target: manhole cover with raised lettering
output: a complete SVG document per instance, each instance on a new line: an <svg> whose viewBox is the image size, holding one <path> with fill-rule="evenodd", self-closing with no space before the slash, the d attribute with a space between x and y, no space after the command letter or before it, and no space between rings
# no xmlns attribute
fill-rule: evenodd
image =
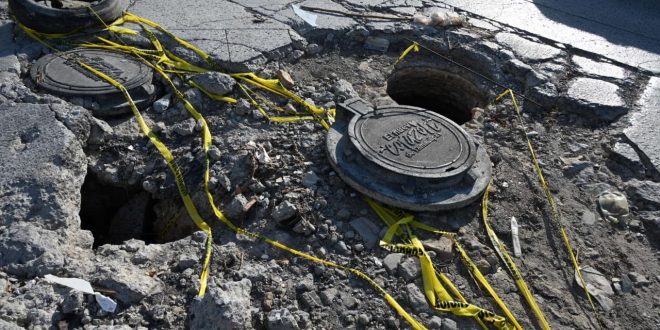
<svg viewBox="0 0 660 330"><path fill-rule="evenodd" d="M82 62L111 77L125 86L138 107L144 107L151 103L156 93L156 88L152 83L153 74L150 67L133 58L121 53L111 51L91 49L75 49L70 51L47 55L38 60L31 69L30 73L32 78L39 87L51 93L69 98L92 110L96 116L110 116L128 112L129 108L124 96L118 89L78 63Z"/></svg>
<svg viewBox="0 0 660 330"><path fill-rule="evenodd" d="M356 97L339 105L338 119L329 132L327 138L327 152L331 163L343 180L355 189L375 199L390 205L418 211L428 211L460 208L478 199L486 188L491 176L491 162L483 147L478 145L470 135L457 124L435 112L416 107L396 105L374 109L372 105Z"/></svg>

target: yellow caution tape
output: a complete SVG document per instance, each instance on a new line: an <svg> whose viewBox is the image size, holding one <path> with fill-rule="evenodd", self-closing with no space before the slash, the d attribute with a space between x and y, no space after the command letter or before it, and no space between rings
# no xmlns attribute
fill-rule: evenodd
<svg viewBox="0 0 660 330"><path fill-rule="evenodd" d="M402 52L398 59L394 64L395 65L396 65L402 61L411 51L418 52L420 51L419 45L417 42L413 42L413 44L411 45Z"/></svg>
<svg viewBox="0 0 660 330"><path fill-rule="evenodd" d="M513 278L519 290L525 299L528 305L533 312L539 324L542 329L550 329L550 326L527 285L523 278L514 261L507 251L506 246L501 242L492 228L488 220L488 203L490 184L489 184L483 197L482 204L482 216L485 229L496 253L503 262Z"/></svg>
<svg viewBox="0 0 660 330"><path fill-rule="evenodd" d="M221 101L231 103L236 103L237 101L236 99L229 97L212 93L205 89L203 87L191 80L186 80L186 82L195 88L196 88L213 100Z"/></svg>
<svg viewBox="0 0 660 330"><path fill-rule="evenodd" d="M497 304L502 310L509 320L513 325L515 329L522 329L522 326L518 322L514 315L510 311L506 305L491 286L480 271L476 265L467 254L458 241L454 237L454 246L459 253L464 263L470 272L475 278L480 285L487 291Z"/></svg>
<svg viewBox="0 0 660 330"><path fill-rule="evenodd" d="M205 120L201 114L195 110L193 106L188 102L180 91L176 87L158 63L152 64L141 58L165 78L177 97L183 102L186 109L195 119L202 123L202 146L206 156L206 169L204 175L204 189L211 207L216 217L236 233L241 234L259 239L269 244L304 258L308 260L347 271L352 273L365 280L380 293L391 306L415 329L426 329L400 306L387 292L368 276L362 272L354 268L344 266L312 256L284 245L261 235L247 231L233 224L217 207L208 186L210 166L210 159L208 155L208 151L211 144L211 133ZM244 78L249 82L251 78L259 84L266 86L272 91L285 96L296 96L282 87L278 87L267 81L253 75L249 75ZM168 65L169 59L157 41L152 40L156 49L164 54L163 60L158 62ZM187 193L187 190L180 190L180 194ZM322 111L310 107L310 110L315 110L321 113ZM294 97L294 101L306 103L300 99L296 101ZM132 18L139 22L145 22L142 20ZM128 97L130 103L130 95L126 94Z"/></svg>
<svg viewBox="0 0 660 330"><path fill-rule="evenodd" d="M137 35L139 34L138 31L132 30L134 29L126 28L112 25L107 27L107 30L114 33L124 34L133 35Z"/></svg>
<svg viewBox="0 0 660 330"><path fill-rule="evenodd" d="M253 106L266 118L271 122L277 122L281 123L290 122L294 122L304 120L315 120L317 117L309 116L292 116L286 117L274 116L270 116L264 108L256 101L252 95L256 95L257 94L248 87L241 83L238 84L238 85L243 94L244 94L252 106Z"/></svg>
<svg viewBox="0 0 660 330"><path fill-rule="evenodd" d="M381 246L418 257L421 265L423 285L425 294L432 308L439 311L450 312L456 316L475 317L481 326L486 328L483 322L491 324L498 329L522 329L506 306L497 295L455 239L454 234L444 232L426 225L420 225L411 215L402 213L382 205L370 199L366 199L368 203L386 224L388 228L380 244ZM486 288L507 315L513 324L509 323L506 319L491 312L466 302L462 295L458 295L460 301L455 301L439 280L441 277L444 283L450 283L450 287L453 292L459 292L446 276L439 277L428 254L425 250L421 242L412 232L411 227L424 228L431 232L445 234L452 238L467 266L469 271L477 277L481 286ZM391 241L395 235L403 237L411 243L408 244L392 244Z"/></svg>
<svg viewBox="0 0 660 330"><path fill-rule="evenodd" d="M551 209L552 219L560 229L563 241L571 260L574 269L580 280L586 296L596 318L598 325L602 330L603 327L599 315L588 290L585 282L578 262L572 247L568 234L563 225L560 211L556 204L554 197L550 190L539 163L531 141L525 130L525 135L529 152L540 183ZM508 94L511 96L512 103L518 119L524 130L524 122L517 101L513 92L511 89L507 89L496 98L496 102Z"/></svg>
<svg viewBox="0 0 660 330"><path fill-rule="evenodd" d="M200 230L204 231L207 235L206 242L206 251L200 279L200 287L198 295L202 297L205 293L207 285L209 273L209 268L212 250L212 232L210 227L199 214L190 195L183 178L183 173L176 163L171 152L157 137L146 123L140 113L130 95L124 86L109 76L82 62L78 62L81 66L89 70L109 83L121 91L127 100L132 112L138 123L144 135L147 136L166 161L168 166L174 175L176 184L185 207L188 213Z"/></svg>

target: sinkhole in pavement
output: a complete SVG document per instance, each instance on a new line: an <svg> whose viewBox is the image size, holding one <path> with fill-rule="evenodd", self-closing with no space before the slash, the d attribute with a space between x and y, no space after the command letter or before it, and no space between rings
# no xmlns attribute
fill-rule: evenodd
<svg viewBox="0 0 660 330"><path fill-rule="evenodd" d="M155 200L145 191L136 187L117 187L103 183L92 173L88 173L81 189L81 208L80 212L81 228L92 232L94 239L94 248L106 244L120 244L125 241L133 238L142 240L149 244L157 241L154 229L154 224L158 219L154 210Z"/></svg>
<svg viewBox="0 0 660 330"><path fill-rule="evenodd" d="M485 106L485 98L483 94L473 83L457 74L429 66L416 66L396 69L387 80L387 94L399 104L419 107L433 111L450 119L460 125L472 120L472 108Z"/></svg>

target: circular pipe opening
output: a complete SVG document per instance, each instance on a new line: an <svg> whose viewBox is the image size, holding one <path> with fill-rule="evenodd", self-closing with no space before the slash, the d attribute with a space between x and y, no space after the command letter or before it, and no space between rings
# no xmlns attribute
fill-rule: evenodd
<svg viewBox="0 0 660 330"><path fill-rule="evenodd" d="M485 105L485 96L474 84L457 74L431 67L406 67L395 70L387 81L387 92L390 97L399 104L414 106L433 111L450 119L460 125L472 120L472 108Z"/></svg>

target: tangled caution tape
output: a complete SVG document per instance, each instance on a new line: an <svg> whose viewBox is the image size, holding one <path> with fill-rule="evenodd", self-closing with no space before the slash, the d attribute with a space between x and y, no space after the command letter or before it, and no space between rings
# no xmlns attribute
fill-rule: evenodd
<svg viewBox="0 0 660 330"><path fill-rule="evenodd" d="M518 329L522 328L512 313L474 264L453 233L444 232L415 220L412 215L383 206L372 200L367 200L369 204L389 228L379 244L386 250L404 253L419 258L425 295L431 307L435 310L472 318L485 329L490 325L498 329ZM232 98L212 94L185 77L189 75L220 69L207 54L193 45L177 37L154 22L127 12L123 17L106 26L106 30L118 35L135 34L140 32L121 26L127 22L137 23L152 43L152 49L144 49L98 37L98 43L87 42L79 46L87 48L103 49L132 55L151 68L163 78L191 116L202 124L202 149L206 156L204 175L204 192L216 218L237 234L249 236L308 260L351 273L365 280L385 299L387 303L415 329L426 328L399 305L396 300L371 278L358 269L318 258L237 226L224 215L216 205L208 186L210 167L209 151L212 135L205 119L177 88L169 75L175 75L216 101L235 102ZM314 120L327 130L334 123L335 109L321 109L307 102L286 88L277 79L264 79L252 73L239 73L230 75L238 81L240 90L253 106L258 109L270 122L290 122ZM204 295L208 281L212 250L213 238L210 222L201 217L186 185L182 171L171 152L146 123L126 86L99 67L78 58L77 63L83 68L109 83L124 96L141 130L163 157L174 177L180 195L187 212L198 227L207 234L204 259L200 276L199 296ZM414 235L414 230L421 230L448 237L453 241L458 254L468 270L482 288L486 290L505 316L498 315L488 310L469 303L447 276L437 271L419 239ZM166 35L197 54L207 63L208 69L193 65L169 52L158 39L152 29ZM304 112L293 112L282 109L271 103L261 92L265 92L284 97L301 106ZM18 22L19 26L30 36L47 45L46 40L66 37L67 35L48 35L29 29ZM419 52L419 45L415 43L401 55L399 62L412 51ZM532 308L537 318L543 318L542 327L549 328L537 306ZM521 291L524 283L518 273L514 278ZM264 106L284 114L272 115L266 111ZM529 290L523 294L531 305ZM396 236L404 243L392 243ZM544 182L540 170L536 164L542 182ZM564 232L565 242L569 245L568 238ZM511 270L515 265L510 259ZM484 200L486 210L487 195ZM509 89L514 103L513 93ZM484 221L488 220L485 212Z"/></svg>
<svg viewBox="0 0 660 330"><path fill-rule="evenodd" d="M191 49L210 62L208 55L182 40L175 37L155 23L131 14L127 14L116 22L107 27L108 31L123 34L136 32L115 26L127 21L138 23L151 40L155 49L141 49L99 38L102 44L85 43L82 47L106 49L132 54L149 66L162 76L193 118L202 123L202 145L206 158L206 167L204 173L204 188L206 196L216 218L236 233L255 238L310 261L347 271L365 280L415 329L426 329L423 325L416 320L407 312L377 283L358 269L331 262L294 249L256 233L250 232L233 224L217 207L208 186L210 164L208 153L211 142L211 133L204 118L176 87L167 73L185 74L205 72L211 69L203 69L189 64L167 52L157 38L147 27L155 28L173 37L182 45ZM147 136L165 160L174 176L179 193L189 215L199 228L207 234L205 254L200 280L199 296L204 296L207 287L213 240L212 231L208 221L201 217L193 201L183 178L183 174L171 152L146 123L126 87L114 78L82 60L77 60L80 66L106 81L120 91L124 95L143 134ZM269 92L286 97L301 105L309 112L308 116L290 116L285 119L266 117L275 122L314 119L327 129L333 120L334 111L320 109L308 103L282 86L278 80L263 79L251 73L231 75L236 79ZM58 51L44 41L49 38L61 38L65 35L45 35L29 29L19 23L26 33L57 52ZM249 94L250 88L241 85L242 89ZM234 99L222 98L221 100L230 102Z"/></svg>
<svg viewBox="0 0 660 330"><path fill-rule="evenodd" d="M568 234L563 224L561 213L545 179L534 148L527 132L525 131L526 142L532 163L551 211L551 219L558 227L565 247L577 278L584 289L585 295L594 314L598 327L602 329L603 325L590 293L586 288L585 282ZM482 214L484 226L490 241L499 257L511 274L522 295L535 316L540 327L548 330L550 326L510 255L491 227L488 220L488 189L486 189L482 203ZM451 63L464 68L484 78L499 87L505 87L501 84L457 62L452 59L414 41L404 50L396 63L402 61L411 51L419 52L421 48L434 54ZM506 87L505 91L496 97L496 102L510 95L512 107L519 122L524 128L524 123L515 93L512 89ZM528 100L533 103L538 104L532 100Z"/></svg>

